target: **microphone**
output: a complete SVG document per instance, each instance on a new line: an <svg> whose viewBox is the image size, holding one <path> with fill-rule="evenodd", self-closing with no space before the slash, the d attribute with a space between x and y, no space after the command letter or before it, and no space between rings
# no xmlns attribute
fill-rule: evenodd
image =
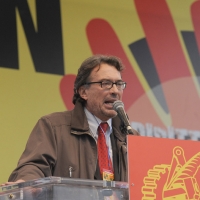
<svg viewBox="0 0 200 200"><path fill-rule="evenodd" d="M113 109L117 112L119 117L124 124L127 132L129 134L134 134L133 130L130 125L130 123L128 119L124 109L124 105L122 101L118 100L116 100L113 104Z"/></svg>

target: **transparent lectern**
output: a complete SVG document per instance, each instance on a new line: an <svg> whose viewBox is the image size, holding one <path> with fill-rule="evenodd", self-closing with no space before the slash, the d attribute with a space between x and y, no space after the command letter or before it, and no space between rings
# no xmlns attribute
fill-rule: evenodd
<svg viewBox="0 0 200 200"><path fill-rule="evenodd" d="M100 181L84 179L75 179L56 177L46 177L48 178L39 179L21 183L16 184L8 186L0 187L0 200L8 200L12 199L19 200L64 200L122 200L128 200L128 183L126 182L104 181Z"/></svg>

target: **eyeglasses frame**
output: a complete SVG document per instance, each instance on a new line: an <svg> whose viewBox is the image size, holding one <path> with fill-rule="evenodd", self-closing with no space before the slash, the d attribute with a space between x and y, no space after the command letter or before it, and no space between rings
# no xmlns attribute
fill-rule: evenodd
<svg viewBox="0 0 200 200"><path fill-rule="evenodd" d="M118 89L118 90L124 90L126 87L127 83L123 81L111 82L113 81L107 80L102 80L104 81L92 82L88 82L83 85L88 85L98 83L101 85L101 88L106 89L111 89L113 87L114 83ZM107 81L112 83L112 86L109 88L105 88L107 87L103 88L102 86L102 83ZM126 85L124 87L123 89L122 88L118 88L117 83L118 83L121 82Z"/></svg>

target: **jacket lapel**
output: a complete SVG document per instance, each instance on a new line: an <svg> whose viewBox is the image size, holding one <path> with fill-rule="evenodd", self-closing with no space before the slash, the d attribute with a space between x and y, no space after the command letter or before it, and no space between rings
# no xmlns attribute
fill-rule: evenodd
<svg viewBox="0 0 200 200"><path fill-rule="evenodd" d="M120 130L121 120L117 116L112 120L113 126L113 134L111 134L111 139L113 151L113 163L115 174L115 180L118 181L127 181L127 157L126 138L126 134L122 134Z"/></svg>

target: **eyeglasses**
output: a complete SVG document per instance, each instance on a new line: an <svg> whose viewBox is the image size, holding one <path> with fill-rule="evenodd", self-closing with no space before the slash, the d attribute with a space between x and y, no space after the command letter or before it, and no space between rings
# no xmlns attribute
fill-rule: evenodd
<svg viewBox="0 0 200 200"><path fill-rule="evenodd" d="M118 89L119 90L124 90L126 86L126 82L122 81L113 82L108 80L104 80L106 81L92 82L85 83L85 85L91 85L89 84L99 83L101 86L101 88L106 89L111 89L113 87L114 83Z"/></svg>

